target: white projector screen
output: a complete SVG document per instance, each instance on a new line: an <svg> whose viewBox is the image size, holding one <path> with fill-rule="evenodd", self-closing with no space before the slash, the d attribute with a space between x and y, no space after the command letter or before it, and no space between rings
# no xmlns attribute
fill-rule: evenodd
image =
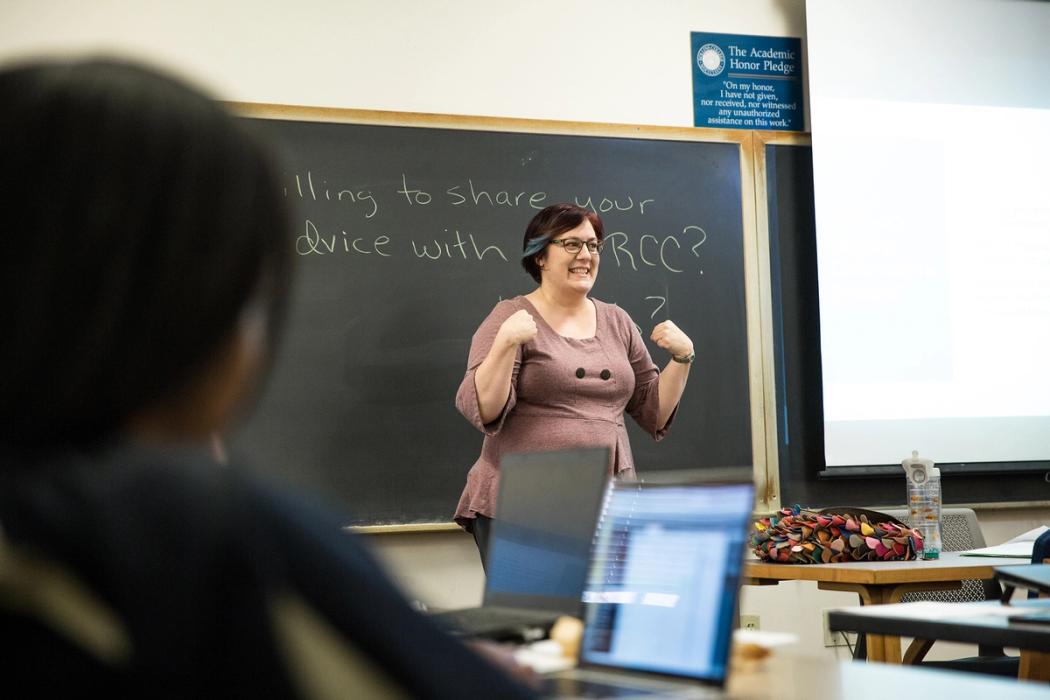
<svg viewBox="0 0 1050 700"><path fill-rule="evenodd" d="M939 463L1050 461L1050 3L1018 0L807 0L807 25L820 307L826 459L828 466L895 464L916 450Z"/></svg>

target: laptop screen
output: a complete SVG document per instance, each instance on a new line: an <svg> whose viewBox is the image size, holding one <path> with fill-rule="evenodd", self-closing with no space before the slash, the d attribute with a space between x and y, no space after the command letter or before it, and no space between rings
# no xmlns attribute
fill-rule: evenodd
<svg viewBox="0 0 1050 700"><path fill-rule="evenodd" d="M587 575L589 558L598 516L602 506L608 478L609 452L601 448L504 455L501 464L501 479L498 508L489 543L487 575L484 602L486 606L503 606L558 611L572 615L580 615L582 592Z"/></svg>
<svg viewBox="0 0 1050 700"><path fill-rule="evenodd" d="M754 490L751 483L674 485L620 482L609 490L595 537L595 546L584 594L586 621L580 660L586 664L685 676L722 683L725 678L747 530L753 507Z"/></svg>

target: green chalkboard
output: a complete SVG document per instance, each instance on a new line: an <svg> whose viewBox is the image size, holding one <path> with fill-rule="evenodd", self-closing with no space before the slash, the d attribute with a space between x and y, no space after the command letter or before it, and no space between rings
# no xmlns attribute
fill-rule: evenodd
<svg viewBox="0 0 1050 700"><path fill-rule="evenodd" d="M448 522L482 438L457 412L452 401L464 372L471 334L498 300L530 291L535 285L518 263L525 226L537 210L558 201L574 201L597 210L604 219L608 241L594 297L625 307L646 337L654 324L669 317L693 337L698 355L675 427L664 441L656 443L631 425L631 439L639 470L752 464L745 270L741 142L697 140L703 130L618 130L609 137L577 125L559 134L483 128L350 123L309 118L242 117L279 147L285 193L295 212L291 236L298 264L294 298L281 352L260 404L234 444L261 469L320 491L344 507L348 524L362 525ZM650 345L654 358L662 367L667 353Z"/></svg>

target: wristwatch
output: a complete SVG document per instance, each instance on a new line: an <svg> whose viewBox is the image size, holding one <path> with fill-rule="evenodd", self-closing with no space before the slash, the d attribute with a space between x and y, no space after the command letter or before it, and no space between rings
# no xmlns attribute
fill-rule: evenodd
<svg viewBox="0 0 1050 700"><path fill-rule="evenodd" d="M685 356L672 355L672 361L683 364L692 364L695 358L695 353L696 352L692 351Z"/></svg>

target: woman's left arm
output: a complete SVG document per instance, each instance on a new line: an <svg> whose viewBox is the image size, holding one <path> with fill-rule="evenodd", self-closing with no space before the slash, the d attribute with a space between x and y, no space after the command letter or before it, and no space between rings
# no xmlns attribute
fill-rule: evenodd
<svg viewBox="0 0 1050 700"><path fill-rule="evenodd" d="M694 356L694 348L691 339L671 321L667 319L656 326L651 335L652 341L672 354L672 359L660 374L659 383L659 405L658 424L662 427L666 425L680 400L685 388Z"/></svg>

